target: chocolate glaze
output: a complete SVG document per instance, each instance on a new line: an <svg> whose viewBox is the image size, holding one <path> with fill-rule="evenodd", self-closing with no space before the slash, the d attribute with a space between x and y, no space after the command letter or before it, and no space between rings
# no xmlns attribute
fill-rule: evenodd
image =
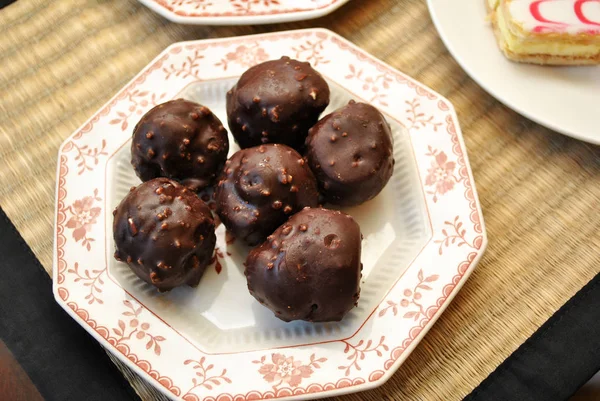
<svg viewBox="0 0 600 401"><path fill-rule="evenodd" d="M363 103L357 103L351 100L347 105L322 118L309 132L306 142L306 155L308 162L318 181L320 189L326 201L335 204L347 206L360 204L373 198L384 188L392 175L394 163L393 152L393 140L390 127L382 114L373 106Z"/></svg>
<svg viewBox="0 0 600 401"><path fill-rule="evenodd" d="M115 256L117 260L126 262L136 275L162 292L184 284L194 287L198 285L200 279L211 259L216 241L215 226L210 209L195 193L175 181L165 178L156 178L131 189L130 193L124 198L114 212L113 233L116 246Z"/></svg>
<svg viewBox="0 0 600 401"><path fill-rule="evenodd" d="M220 171L227 156L229 145L227 133L220 120L206 107L196 103L182 99L178 99L158 105L146 113L134 128L131 150L132 156L131 162L137 175L143 182L158 177L166 177L179 180L194 190L198 190L210 185Z"/></svg>
<svg viewBox="0 0 600 401"><path fill-rule="evenodd" d="M283 56L281 59L268 61L252 67L243 74L237 83L227 94L227 111L229 127L235 139L242 149L267 143L282 143L301 151L309 128L317 122L319 116L329 103L330 92L327 83L317 71L312 68L308 62L301 62Z"/></svg>
<svg viewBox="0 0 600 401"><path fill-rule="evenodd" d="M357 304L360 292L361 265L361 235L359 226L352 217L341 212L318 208L306 208L293 216L281 226L261 245L251 250L246 262L245 273L250 293L262 304L274 312L275 316L285 321L302 320L317 322L338 321Z"/></svg>
<svg viewBox="0 0 600 401"><path fill-rule="evenodd" d="M226 163L215 192L216 211L224 225L238 238L251 245L261 242L290 216L305 207L318 205L318 193L316 180L300 154L288 146L277 144L269 144L237 151Z"/></svg>

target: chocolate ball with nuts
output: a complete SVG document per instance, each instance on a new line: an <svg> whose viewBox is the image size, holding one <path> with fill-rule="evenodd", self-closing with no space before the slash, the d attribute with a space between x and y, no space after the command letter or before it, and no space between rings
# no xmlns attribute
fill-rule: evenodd
<svg viewBox="0 0 600 401"><path fill-rule="evenodd" d="M205 106L183 99L178 99L158 105L146 113L137 124L134 129L131 147L131 162L137 175L143 182L158 177L166 177L178 180L195 190L200 190L210 185L221 170L228 153L229 147L227 132L218 118Z"/></svg>
<svg viewBox="0 0 600 401"><path fill-rule="evenodd" d="M268 61L252 67L243 74L237 83L227 94L227 111L229 127L241 149L268 143L278 143L285 144L299 151L303 148L308 129L317 122L319 116L329 103L330 91L327 83L319 73L311 67L309 62L301 62L284 56L280 59Z"/></svg>
<svg viewBox="0 0 600 401"><path fill-rule="evenodd" d="M301 320L316 322L339 321L357 304L360 295L361 261L361 234L359 226L352 217L341 212L318 208L307 208L293 216L281 226L262 244L251 251L247 259L245 272L249 291L259 302L274 312L275 316L284 321Z"/></svg>
<svg viewBox="0 0 600 401"><path fill-rule="evenodd" d="M306 155L309 166L316 176L325 201L334 204L346 206L358 205L375 197L385 186L392 175L395 162L393 156L393 139L389 124L376 108L368 104L351 101L347 105L323 117L309 132L306 142Z"/></svg>
<svg viewBox="0 0 600 401"><path fill-rule="evenodd" d="M215 226L210 209L198 196L189 189L175 181L165 178L156 178L133 188L114 211L113 234L116 247L115 258L120 261L126 262L134 273L143 280L153 285L161 292L186 284L193 287L197 286L206 268L210 264L216 241Z"/></svg>
<svg viewBox="0 0 600 401"><path fill-rule="evenodd" d="M215 193L216 212L226 227L233 235L251 245L259 244L280 225L292 215L307 206L318 206L318 193L316 180L301 155L288 146L277 144L268 144L237 151L225 164L224 170L220 178Z"/></svg>

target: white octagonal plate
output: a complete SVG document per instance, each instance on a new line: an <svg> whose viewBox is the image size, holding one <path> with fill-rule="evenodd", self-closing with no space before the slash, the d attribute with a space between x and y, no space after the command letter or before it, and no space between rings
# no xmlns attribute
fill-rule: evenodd
<svg viewBox="0 0 600 401"><path fill-rule="evenodd" d="M329 14L350 0L138 0L143 4L157 13L170 20L177 23L203 25L253 25L297 21L317 18Z"/></svg>
<svg viewBox="0 0 600 401"><path fill-rule="evenodd" d="M294 399L323 397L368 389L383 384L402 363L453 298L480 259L487 243L481 212L456 115L450 103L435 92L381 62L330 31L313 29L233 38L177 43L166 49L63 144L59 152L54 267L54 293L58 303L107 348L171 398L189 400L255 400L269 398ZM242 262L249 250L218 226L216 253L198 288L179 288L162 295L133 275L126 265L113 260L112 210L138 180L128 160L132 128L143 113L156 104L179 96L207 105L225 122L225 93L249 66L285 55L308 61L328 80L332 96L327 113L353 99L369 102L385 113L394 134L395 174L378 197L360 206L343 209L355 217L364 233L362 290L359 304L340 323L314 324L303 322L284 323L255 301L247 291ZM231 154L238 148L231 139Z"/></svg>

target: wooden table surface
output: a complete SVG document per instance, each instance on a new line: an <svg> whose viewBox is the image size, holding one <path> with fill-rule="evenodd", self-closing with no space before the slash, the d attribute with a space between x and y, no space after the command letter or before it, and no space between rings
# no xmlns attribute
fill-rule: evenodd
<svg viewBox="0 0 600 401"><path fill-rule="evenodd" d="M598 272L600 264L600 220L597 216L600 196L600 148L559 135L525 119L502 105L475 84L450 56L434 28L423 0L353 0L329 16L317 20L275 25L232 27L183 26L170 23L133 0L21 0L0 11L0 161L0 203L49 273L52 268L52 239L56 157L59 144L164 48L176 41L240 35L310 27L327 27L447 97L457 109L481 201L489 239L488 249L477 269L438 322L395 375L383 387L360 394L344 396L339 400L458 400L465 396L555 311ZM162 399L149 385L121 366L128 378L144 399Z"/></svg>
<svg viewBox="0 0 600 401"><path fill-rule="evenodd" d="M0 394L2 399L14 401L43 401L42 397L30 379L27 374L19 364L1 339L0 340Z"/></svg>

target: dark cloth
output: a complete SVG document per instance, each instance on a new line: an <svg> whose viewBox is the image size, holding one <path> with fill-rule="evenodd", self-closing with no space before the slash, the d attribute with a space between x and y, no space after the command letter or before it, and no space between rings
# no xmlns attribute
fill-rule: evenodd
<svg viewBox="0 0 600 401"><path fill-rule="evenodd" d="M57 305L52 295L51 280L9 220L0 208L0 308L0 336L46 401L81 400L140 400L94 339ZM468 396L464 401L543 401L566 400L600 369L600 276L599 274L557 312Z"/></svg>
<svg viewBox="0 0 600 401"><path fill-rule="evenodd" d="M552 401L567 400L600 369L600 273L562 307L468 396L463 401Z"/></svg>
<svg viewBox="0 0 600 401"><path fill-rule="evenodd" d="M7 6L8 5L16 1L14 0L0 0L0 9Z"/></svg>
<svg viewBox="0 0 600 401"><path fill-rule="evenodd" d="M52 292L52 283L50 278L2 210L0 211L0 337L10 352L4 352L6 363L10 363L10 353L46 401L66 401L71 400L102 401L139 400L133 389L112 363L100 345L55 302ZM0 378L0 388L10 379L6 376ZM20 380L24 377L16 369L14 377ZM5 400L5 394L0 394L0 400Z"/></svg>

